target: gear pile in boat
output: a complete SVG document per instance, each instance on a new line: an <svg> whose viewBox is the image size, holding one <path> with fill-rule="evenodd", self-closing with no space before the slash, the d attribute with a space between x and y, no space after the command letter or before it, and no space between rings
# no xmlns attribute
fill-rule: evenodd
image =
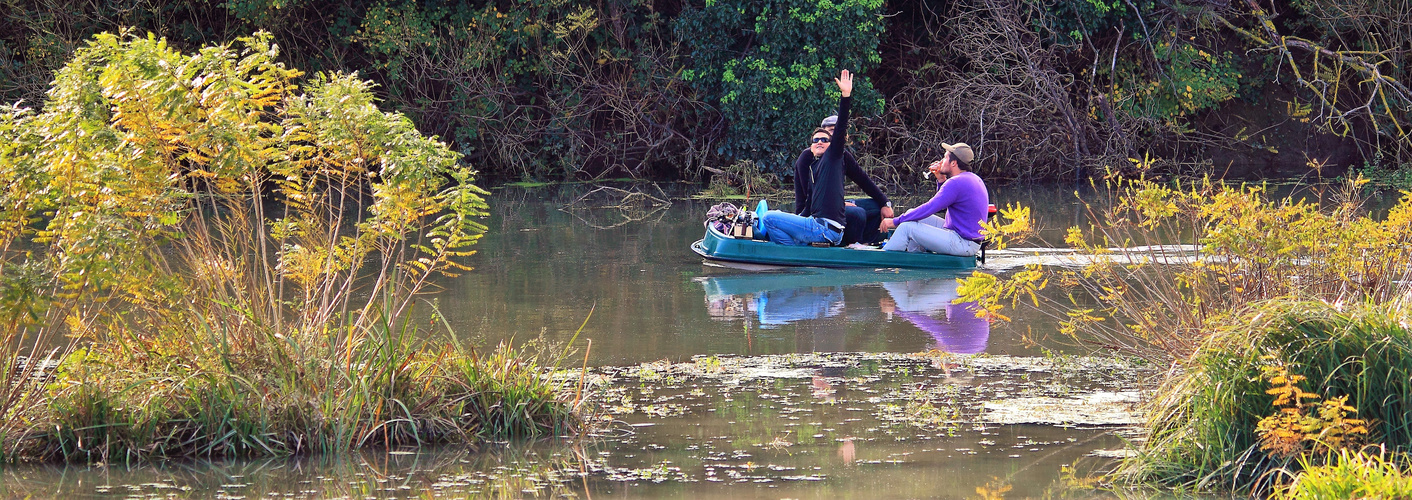
<svg viewBox="0 0 1412 500"><path fill-rule="evenodd" d="M753 238L756 219L756 214L727 202L723 202L712 206L706 214L706 221L711 227L724 234L739 238Z"/></svg>

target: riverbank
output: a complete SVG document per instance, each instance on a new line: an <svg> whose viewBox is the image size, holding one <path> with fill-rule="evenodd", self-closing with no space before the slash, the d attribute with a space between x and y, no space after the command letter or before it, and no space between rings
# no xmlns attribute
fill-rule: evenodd
<svg viewBox="0 0 1412 500"><path fill-rule="evenodd" d="M565 385L551 381L537 355L505 345L480 352L456 343L427 342L411 328L398 332L376 331L346 344L287 338L254 349L233 347L209 331L196 331L188 338L167 337L134 351L134 344L98 343L81 347L61 358L51 371L20 372L17 376L34 378L11 382L11 391L24 399L11 403L4 424L6 462L139 463L176 459L202 459L339 453L368 448L384 449L403 446L474 445L490 440L576 434L580 421L574 394Z"/></svg>

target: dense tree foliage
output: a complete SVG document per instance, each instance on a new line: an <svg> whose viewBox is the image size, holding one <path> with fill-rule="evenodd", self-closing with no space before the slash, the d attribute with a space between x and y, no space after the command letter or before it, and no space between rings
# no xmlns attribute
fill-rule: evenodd
<svg viewBox="0 0 1412 500"><path fill-rule="evenodd" d="M35 0L6 0L0 17L0 99L38 104L62 61L96 33L124 29L153 33L184 49L222 42L260 30L270 31L289 65L313 70L355 71L377 83L386 106L408 114L422 132L443 137L485 174L498 178L554 179L607 177L670 178L698 176L707 167L746 159L777 173L813 124L833 111L827 77L845 66L862 75L855 147L864 164L882 177L897 178L936 153L939 142L961 140L982 147L979 168L986 175L1016 178L1068 177L1087 168L1119 166L1128 174L1183 172L1287 174L1363 165L1394 169L1412 159L1412 93L1408 89L1412 7L1400 0L1302 0L1270 3L1251 0L1091 0L1060 2L1033 0L770 0L600 0L411 1L235 0L224 2L123 0L74 6Z"/></svg>
<svg viewBox="0 0 1412 500"><path fill-rule="evenodd" d="M766 162L774 170L786 172L814 127L837 107L839 95L828 75L836 75L841 68L864 74L881 62L876 49L882 29L881 0L841 0L837 2L717 0L683 13L678 19L677 34L689 43L692 66L681 74L708 101L719 106L720 113L731 125L730 134L722 138L718 151L726 156ZM854 114L875 115L882 109L882 98L868 82L862 80L854 91Z"/></svg>

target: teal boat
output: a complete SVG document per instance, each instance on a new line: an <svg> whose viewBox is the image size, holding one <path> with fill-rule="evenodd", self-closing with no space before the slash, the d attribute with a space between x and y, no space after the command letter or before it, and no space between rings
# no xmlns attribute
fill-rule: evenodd
<svg viewBox="0 0 1412 500"><path fill-rule="evenodd" d="M782 266L804 266L838 268L896 268L919 269L971 269L977 265L977 258L929 253L892 252L875 249L854 249L837 247L789 246L763 241L732 237L724 234L707 224L705 237L691 244L692 250L708 260Z"/></svg>

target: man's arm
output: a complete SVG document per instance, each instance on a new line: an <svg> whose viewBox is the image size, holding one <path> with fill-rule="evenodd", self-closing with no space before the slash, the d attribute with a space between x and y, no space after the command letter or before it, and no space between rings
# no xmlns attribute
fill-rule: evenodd
<svg viewBox="0 0 1412 500"><path fill-rule="evenodd" d="M846 147L846 133L850 116L851 100L851 93L853 86L853 76L846 70L842 70L840 76L836 81L841 93L841 97L838 112L838 119L831 139L830 148L838 147L841 150Z"/></svg>
<svg viewBox="0 0 1412 500"><path fill-rule="evenodd" d="M888 207L889 200L885 193L881 190L861 168L858 164L854 156L851 152L844 152L844 166L846 176L851 180L880 207Z"/></svg>
<svg viewBox="0 0 1412 500"><path fill-rule="evenodd" d="M914 221L924 219L934 214L938 214L955 202L956 195L954 190L948 191L943 182L936 195L922 205L912 209L895 218L884 218L879 230L885 230L895 227L903 222Z"/></svg>

